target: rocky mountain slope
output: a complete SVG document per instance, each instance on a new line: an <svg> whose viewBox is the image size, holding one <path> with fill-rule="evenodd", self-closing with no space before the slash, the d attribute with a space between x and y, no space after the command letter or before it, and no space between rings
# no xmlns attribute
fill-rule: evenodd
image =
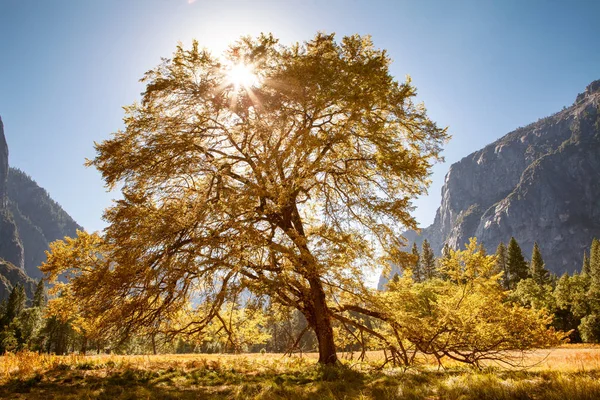
<svg viewBox="0 0 600 400"><path fill-rule="evenodd" d="M24 287L28 298L32 298L35 291L36 283L33 279L26 275L24 271L10 263L0 260L0 301L7 299L14 286L20 284Z"/></svg>
<svg viewBox="0 0 600 400"><path fill-rule="evenodd" d="M574 104L551 116L509 133L495 142L453 164L447 173L442 191L442 202L432 225L417 233L410 231L404 235L411 242L420 244L426 237L438 255L446 242L452 248L462 247L470 237L477 237L489 252L494 252L500 241L508 242L511 236L515 237L526 254L530 254L535 240L539 243L548 269L555 273L572 272L580 268L584 249L589 245L593 237L600 237L600 80L591 83L584 92L578 95ZM382 276L379 283L380 288L388 280Z"/></svg>
<svg viewBox="0 0 600 400"><path fill-rule="evenodd" d="M8 208L13 217L18 229L18 233L24 249L23 265L26 272L32 278L39 279L42 275L37 267L46 259L45 252L48 248L49 243L67 236L74 237L77 230L83 230L62 208L59 204L54 201L44 189L39 186L33 179L23 172L14 168L9 169L7 190L8 196Z"/></svg>
<svg viewBox="0 0 600 400"><path fill-rule="evenodd" d="M0 263L6 267L0 268L0 298L3 298L3 291L11 289L13 285L24 280L23 275L28 278L39 279L42 275L38 267L45 258L45 253L50 242L69 236L74 236L77 229L82 229L34 180L22 171L9 167L8 158L9 153L2 122L0 118L0 259L7 261ZM15 272L13 268L19 269L19 273Z"/></svg>

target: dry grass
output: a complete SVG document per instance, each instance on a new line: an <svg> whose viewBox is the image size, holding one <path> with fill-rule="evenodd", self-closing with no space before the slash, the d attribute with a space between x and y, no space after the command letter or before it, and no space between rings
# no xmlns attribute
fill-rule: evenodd
<svg viewBox="0 0 600 400"><path fill-rule="evenodd" d="M561 399L600 399L600 347L569 346L549 351L536 351L527 355L526 363L535 366L526 370L509 370L490 367L483 372L456 366L441 370L429 364L406 372L392 368L376 372L369 363L359 364L354 361L344 361L345 368L319 368L314 354L291 358L278 355L173 355L151 356L56 356L31 353L9 354L0 358L0 398L21 399L285 399ZM369 361L374 362L381 360L381 353L368 353Z"/></svg>

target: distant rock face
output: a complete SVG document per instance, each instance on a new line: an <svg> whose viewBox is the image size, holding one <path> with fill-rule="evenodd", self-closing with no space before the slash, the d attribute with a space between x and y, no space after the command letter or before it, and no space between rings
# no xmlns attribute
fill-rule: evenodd
<svg viewBox="0 0 600 400"><path fill-rule="evenodd" d="M84 230L62 208L59 204L54 201L45 190L38 185L33 179L23 172L14 168L9 169L7 190L8 196L8 207L18 228L19 236L24 248L24 268L28 275L35 279L41 278L42 274L38 267L46 259L45 252L49 247L49 243L61 239L66 236L75 237L77 230Z"/></svg>
<svg viewBox="0 0 600 400"><path fill-rule="evenodd" d="M10 210L6 209L2 209L0 212L0 259L3 259L11 263L22 270L25 270L24 257L24 250L16 224Z"/></svg>
<svg viewBox="0 0 600 400"><path fill-rule="evenodd" d="M38 267L45 259L45 251L49 248L49 243L67 236L75 236L77 230L83 229L62 209L60 205L50 198L49 194L30 177L20 170L9 167L8 158L8 149L1 120L0 121L0 196L1 200L0 205L0 264L4 260L18 268L30 278L39 279L42 275ZM0 269L0 278L2 278L2 269ZM8 280L4 275L4 281ZM11 276L18 276L13 273Z"/></svg>
<svg viewBox="0 0 600 400"><path fill-rule="evenodd" d="M538 242L548 269L558 274L578 270L581 266L584 249L588 248L593 237L600 237L600 80L592 83L579 95L572 106L528 126L518 129L480 150L471 154L451 166L442 189L442 202L432 225L422 230L420 235L408 231L405 236L411 242L427 239L436 253L440 253L445 242L455 249L462 247L470 237L477 237L491 254L501 241L507 243L511 236L515 237L526 255L531 254L534 242ZM379 283L380 289L388 280L383 275Z"/></svg>
<svg viewBox="0 0 600 400"><path fill-rule="evenodd" d="M24 250L19 237L18 229L13 218L11 213L8 209L8 185L9 163L8 159L9 155L8 147L4 133L4 126L0 117L0 257L5 259L19 268L24 269Z"/></svg>
<svg viewBox="0 0 600 400"><path fill-rule="evenodd" d="M4 129L2 120L0 117L0 208L6 208L6 190L8 175L9 164L8 163L8 155L9 157L8 147L4 133Z"/></svg>
<svg viewBox="0 0 600 400"><path fill-rule="evenodd" d="M25 272L10 263L0 260L0 301L7 299L14 286L21 284L24 288L28 298L32 298L35 291L35 281L26 275Z"/></svg>

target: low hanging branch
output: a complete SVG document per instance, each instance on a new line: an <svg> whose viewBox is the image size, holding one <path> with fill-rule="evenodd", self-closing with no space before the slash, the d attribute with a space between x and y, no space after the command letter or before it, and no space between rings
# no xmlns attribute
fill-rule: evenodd
<svg viewBox="0 0 600 400"><path fill-rule="evenodd" d="M409 276L390 282L388 290L361 297L361 305L347 304L332 308L332 318L349 325L377 339L389 356L385 361L406 366L414 364L417 353L433 356L441 367L444 358L481 367L487 362L509 365L515 365L523 358L521 353L530 349L551 347L560 344L568 335L564 332L557 332L550 328L551 318L545 311L528 308L507 301L505 292L501 284L501 274L495 274L495 257L483 254L473 238L464 251L454 251L443 261L442 272L451 280L433 279L417 284ZM374 330L343 314L349 312L357 313L380 322L380 329Z"/></svg>

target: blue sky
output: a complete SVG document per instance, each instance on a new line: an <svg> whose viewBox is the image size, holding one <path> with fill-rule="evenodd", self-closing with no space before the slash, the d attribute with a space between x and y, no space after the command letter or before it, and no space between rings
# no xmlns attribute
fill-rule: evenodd
<svg viewBox="0 0 600 400"><path fill-rule="evenodd" d="M319 1L131 0L0 0L0 109L10 150L10 164L28 173L87 230L102 230L101 214L117 193L107 193L96 170L83 167L84 159L94 157L93 142L102 140L122 127L122 107L138 99L143 87L137 82L143 73L171 55L178 41L189 44L194 37L204 46L220 51L242 35L271 32L286 44L311 38L316 31L335 32L340 36L353 33L371 34L376 46L387 49L393 61L392 72L400 81L409 73L432 118L448 128L454 139L445 148L446 163L435 166L430 194L416 201L415 215L423 227L431 223L440 201L440 190L449 165L509 132L570 105L589 82L600 78L600 1L514 1L510 0L486 1L416 1Z"/></svg>

